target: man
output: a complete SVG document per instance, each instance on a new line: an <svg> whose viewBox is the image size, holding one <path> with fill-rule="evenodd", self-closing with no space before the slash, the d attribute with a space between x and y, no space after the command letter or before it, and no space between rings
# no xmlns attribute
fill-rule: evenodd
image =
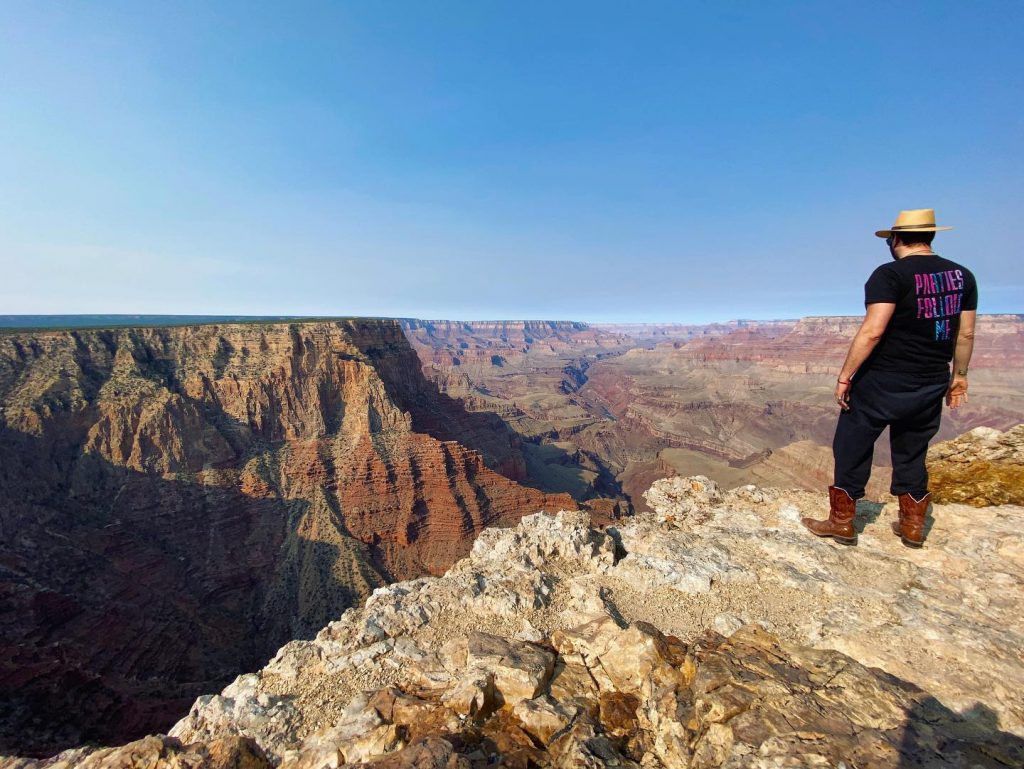
<svg viewBox="0 0 1024 769"><path fill-rule="evenodd" d="M902 210L892 228L875 232L886 239L893 260L876 268L865 284L866 316L850 347L833 396L841 408L833 441L834 485L829 487L830 513L828 520L801 519L804 525L815 535L833 538L843 544L856 544L855 516L856 500L862 497L870 474L874 443L885 427L889 426L893 471L890 492L899 498L899 520L891 526L906 546L921 547L924 540L925 516L930 500L925 460L929 441L939 429L943 399L952 410L967 402L967 369L972 354L978 293L974 275L966 267L937 255L931 247L936 232L953 228L936 226L934 209ZM947 363L953 358L952 377Z"/></svg>

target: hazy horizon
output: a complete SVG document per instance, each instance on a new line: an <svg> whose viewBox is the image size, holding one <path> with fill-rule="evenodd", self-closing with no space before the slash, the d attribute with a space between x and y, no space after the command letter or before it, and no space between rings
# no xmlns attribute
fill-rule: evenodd
<svg viewBox="0 0 1024 769"><path fill-rule="evenodd" d="M698 326L739 322L793 322L810 317L856 318L864 314L807 315L784 317L724 317L698 321L678 320L639 320L629 321L582 318L538 317L503 318L473 317L431 317L376 315L253 315L208 313L196 314L104 313L90 313L72 314L59 313L55 314L0 314L0 329L71 328L130 326L133 322L140 326L226 324L240 322L302 322L356 318L360 319L411 320L426 322L486 323L519 322L548 323L554 322L581 323L591 326L613 325ZM979 313L979 316L1004 315L1020 316L1024 313Z"/></svg>

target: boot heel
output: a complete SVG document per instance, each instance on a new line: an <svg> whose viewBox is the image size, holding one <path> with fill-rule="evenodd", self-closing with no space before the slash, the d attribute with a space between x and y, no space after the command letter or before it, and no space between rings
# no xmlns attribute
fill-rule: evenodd
<svg viewBox="0 0 1024 769"><path fill-rule="evenodd" d="M856 535L852 537L841 537L837 535L833 535L834 539L841 544L846 545L856 545L858 540Z"/></svg>
<svg viewBox="0 0 1024 769"><path fill-rule="evenodd" d="M899 527L894 526L894 530L899 534L902 542L907 547L918 549L924 545L926 522L926 515L931 499L930 491L919 500L915 499L910 493L899 494ZM921 539L917 540L912 539L907 536L908 532L921 534Z"/></svg>

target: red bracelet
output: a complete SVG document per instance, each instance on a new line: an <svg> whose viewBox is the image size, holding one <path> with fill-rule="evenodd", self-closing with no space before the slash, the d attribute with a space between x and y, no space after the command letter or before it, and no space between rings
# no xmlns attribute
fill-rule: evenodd
<svg viewBox="0 0 1024 769"><path fill-rule="evenodd" d="M837 382L843 384L852 384L852 381L848 380L845 381L840 379L837 379Z"/></svg>

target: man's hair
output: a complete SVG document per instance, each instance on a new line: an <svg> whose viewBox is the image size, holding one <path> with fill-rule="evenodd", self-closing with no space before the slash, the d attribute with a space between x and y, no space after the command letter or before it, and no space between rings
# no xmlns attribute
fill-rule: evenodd
<svg viewBox="0 0 1024 769"><path fill-rule="evenodd" d="M893 234L898 236L904 245L911 245L920 244L931 245L936 233L934 231L928 232L922 232L896 231Z"/></svg>

